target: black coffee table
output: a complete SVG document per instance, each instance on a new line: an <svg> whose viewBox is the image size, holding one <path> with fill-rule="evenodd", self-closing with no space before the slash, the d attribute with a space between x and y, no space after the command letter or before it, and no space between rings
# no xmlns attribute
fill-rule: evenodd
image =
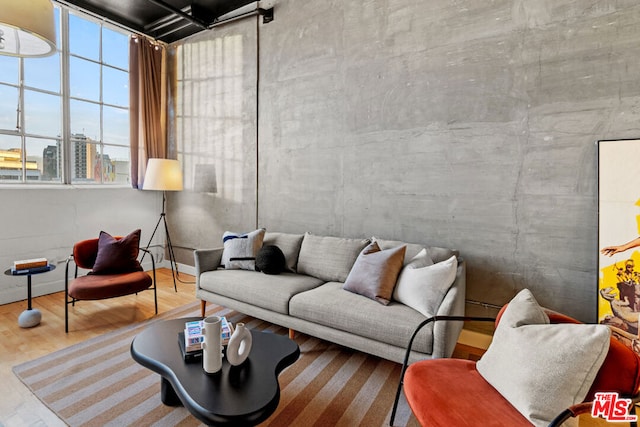
<svg viewBox="0 0 640 427"><path fill-rule="evenodd" d="M265 420L277 409L280 396L280 389L277 377L282 370L296 361L300 353L298 345L287 337L267 332L251 331L253 344L248 358L243 364L233 367L224 358L221 372L209 376L204 372L201 360L190 362L184 362L178 343L178 333L184 330L185 322L202 319L195 317L156 322L135 337L131 345L131 355L135 361L161 375L161 399L164 404L171 406L184 405L196 418L209 425L253 426Z"/></svg>

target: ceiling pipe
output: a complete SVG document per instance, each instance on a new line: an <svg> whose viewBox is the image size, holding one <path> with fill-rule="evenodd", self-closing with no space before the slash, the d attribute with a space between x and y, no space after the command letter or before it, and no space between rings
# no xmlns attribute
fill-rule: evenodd
<svg viewBox="0 0 640 427"><path fill-rule="evenodd" d="M259 15L263 16L263 23L268 23L274 20L274 9L273 7L266 9L258 7L251 11L222 20L215 19L211 24L207 24L191 15L166 3L162 0L146 0L152 3L167 10L175 15L187 20L200 28L209 30L221 25L232 22L239 19L252 16ZM177 29L167 31L164 35L177 31Z"/></svg>
<svg viewBox="0 0 640 427"><path fill-rule="evenodd" d="M259 15L263 16L263 23L268 23L274 20L274 7L268 9L258 8L254 10L238 15L222 20L216 20L211 24L207 26L207 29L212 29L218 26L251 16Z"/></svg>

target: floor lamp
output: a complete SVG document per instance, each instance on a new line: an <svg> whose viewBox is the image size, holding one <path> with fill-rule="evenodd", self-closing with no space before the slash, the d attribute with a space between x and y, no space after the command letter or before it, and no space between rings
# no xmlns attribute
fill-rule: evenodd
<svg viewBox="0 0 640 427"><path fill-rule="evenodd" d="M166 220L166 214L165 210L166 200L166 191L179 191L183 190L183 180L182 171L179 162L176 160L156 158L150 158L148 162L143 185L143 190L154 190L163 192L162 211L147 245L148 249L161 222L163 222L166 236L166 248L168 252L174 285L174 288L177 293L177 287L174 269L174 264L176 264L175 270L177 271L177 266L174 253Z"/></svg>

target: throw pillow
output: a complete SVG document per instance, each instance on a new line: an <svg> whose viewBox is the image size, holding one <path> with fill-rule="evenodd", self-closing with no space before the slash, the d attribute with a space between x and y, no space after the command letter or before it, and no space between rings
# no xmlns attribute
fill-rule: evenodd
<svg viewBox="0 0 640 427"><path fill-rule="evenodd" d="M258 251L262 246L266 229L262 228L248 233L242 234L227 231L223 235L223 246L222 263L226 269L236 269L255 270L255 259Z"/></svg>
<svg viewBox="0 0 640 427"><path fill-rule="evenodd" d="M268 274L278 275L286 269L286 260L282 251L276 245L264 245L258 252L256 259L256 270Z"/></svg>
<svg viewBox="0 0 640 427"><path fill-rule="evenodd" d="M414 309L427 317L434 316L448 291L455 280L457 271L457 256L452 256L448 259L434 265L426 249L424 249L401 270L393 295L394 299Z"/></svg>
<svg viewBox="0 0 640 427"><path fill-rule="evenodd" d="M137 259L139 251L139 243L141 234L141 230L137 229L125 237L118 239L103 231L99 234L97 255L92 270L91 274L115 274L142 270L139 262Z"/></svg>
<svg viewBox="0 0 640 427"><path fill-rule="evenodd" d="M564 323L552 324L529 290L525 289L518 293L505 309L488 350L477 363L477 371L506 399L524 416L536 426L546 426L565 409L584 400L608 352L610 341L610 329L604 325L576 324Z"/></svg>
<svg viewBox="0 0 640 427"><path fill-rule="evenodd" d="M376 242L372 242L359 254L343 286L343 289L359 294L372 299L384 305L388 305L391 299L398 275L402 269L406 246L384 250L381 250Z"/></svg>
<svg viewBox="0 0 640 427"><path fill-rule="evenodd" d="M386 240L375 236L371 236L371 242L375 241L382 251L383 250L394 248L401 246L406 246L406 249L404 263L405 266L419 253L424 249L423 245L395 240Z"/></svg>

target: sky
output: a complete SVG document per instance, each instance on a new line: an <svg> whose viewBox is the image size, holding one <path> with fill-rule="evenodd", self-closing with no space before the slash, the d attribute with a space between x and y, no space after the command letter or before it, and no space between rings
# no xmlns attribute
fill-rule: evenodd
<svg viewBox="0 0 640 427"><path fill-rule="evenodd" d="M128 36L124 34L99 25L69 13L69 50L72 55L70 59L70 93L72 98L70 104L72 134L81 133L97 141L100 137L100 105L86 101L100 101L100 73L103 72L103 102L124 107L129 106L128 71ZM61 135L61 97L54 94L25 89L24 103L25 133L54 138ZM24 86L60 94L61 89L59 63L61 57L58 52L47 58L24 58ZM109 106L103 106L103 137L105 143L128 145L129 137L129 111ZM0 130L15 131L17 122L18 88L0 84ZM19 81L19 58L0 55L0 82L17 85ZM27 154L41 155L43 147L55 144L55 140L27 138ZM20 147L20 139L16 136L0 134L0 150ZM105 152L113 159L128 158L128 147L106 147ZM60 9L55 7L56 19L57 47L61 47L60 26ZM94 61L100 61L100 38L102 34L103 62L114 67L102 66Z"/></svg>

